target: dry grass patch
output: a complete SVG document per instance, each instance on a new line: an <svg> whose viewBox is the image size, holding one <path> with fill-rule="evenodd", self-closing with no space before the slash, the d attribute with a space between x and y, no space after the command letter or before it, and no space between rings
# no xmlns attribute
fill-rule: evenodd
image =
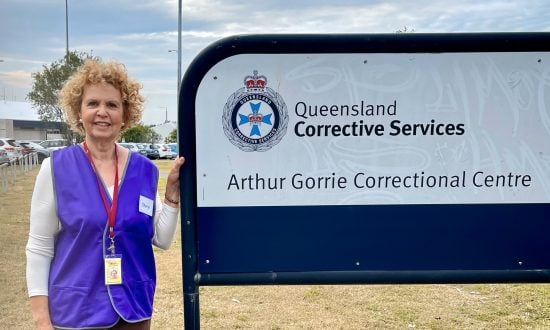
<svg viewBox="0 0 550 330"><path fill-rule="evenodd" d="M35 179L38 172L37 168L24 174L19 174L15 185L10 185L8 192L0 192L0 218L1 222L0 239L1 244L0 255L1 264L0 271L0 286L2 290L0 297L0 317L3 329L32 329L32 321L30 315L30 306L27 298L25 268L26 263L25 246L27 241L29 226L29 206Z"/></svg>
<svg viewBox="0 0 550 330"><path fill-rule="evenodd" d="M494 285L368 285L237 286L200 287L201 327L205 329L432 329L550 329L550 284ZM18 178L17 185L7 193L0 193L0 212L3 228L0 232L1 250L0 284L3 290L0 296L0 318L4 329L32 329L25 283L25 247L28 231L29 205L37 169ZM152 325L153 329L183 329L183 306L180 228L169 251L154 248L157 264L157 288ZM155 161L161 172L159 183L159 194L164 195L165 175L171 165L170 160Z"/></svg>

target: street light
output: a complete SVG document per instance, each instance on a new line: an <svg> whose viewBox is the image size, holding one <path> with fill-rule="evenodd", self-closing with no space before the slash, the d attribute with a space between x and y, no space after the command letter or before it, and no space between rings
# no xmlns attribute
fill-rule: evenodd
<svg viewBox="0 0 550 330"><path fill-rule="evenodd" d="M177 81L176 100L176 108L178 112L179 110L179 92L181 81L181 74L180 63L178 60L178 66ZM176 49L171 49L167 51L170 53L178 53L179 55L179 51Z"/></svg>
<svg viewBox="0 0 550 330"><path fill-rule="evenodd" d="M167 51L170 53L178 53L178 67L177 80L178 78L177 85L177 97L179 100L179 92L181 81L181 52L180 50L172 49Z"/></svg>
<svg viewBox="0 0 550 330"><path fill-rule="evenodd" d="M182 46L182 0L178 0L178 85L177 83L178 89L178 99L179 101L179 96L181 80L181 68ZM178 109L179 111L179 107L178 105Z"/></svg>
<svg viewBox="0 0 550 330"><path fill-rule="evenodd" d="M65 19L66 23L66 56L70 55L69 54L69 49L68 32L68 0L65 0L66 10L66 15Z"/></svg>
<svg viewBox="0 0 550 330"><path fill-rule="evenodd" d="M182 72L181 68L182 50L182 0L178 0L178 47L177 51L178 57L178 62L177 85L177 91L176 95L177 99L177 110L179 113L179 95L181 86ZM169 50L169 52L175 52L175 50ZM178 142L179 140L179 135L178 137Z"/></svg>

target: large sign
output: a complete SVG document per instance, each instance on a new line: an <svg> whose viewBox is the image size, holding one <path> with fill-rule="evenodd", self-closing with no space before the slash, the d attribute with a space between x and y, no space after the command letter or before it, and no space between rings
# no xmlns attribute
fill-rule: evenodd
<svg viewBox="0 0 550 330"><path fill-rule="evenodd" d="M545 33L517 34L299 35L247 36L227 38L206 49L188 69L180 93L180 149L188 160L183 172L182 193L186 202L182 210L186 296L192 301L199 296L194 285L304 283L367 283L550 282L550 35Z"/></svg>
<svg viewBox="0 0 550 330"><path fill-rule="evenodd" d="M226 59L213 66L199 86L196 99L196 126L205 128L197 132L197 201L199 207L373 205L550 203L550 172L547 167L550 148L550 72L543 62L550 61L548 54L538 52L476 53L441 54L239 54Z"/></svg>

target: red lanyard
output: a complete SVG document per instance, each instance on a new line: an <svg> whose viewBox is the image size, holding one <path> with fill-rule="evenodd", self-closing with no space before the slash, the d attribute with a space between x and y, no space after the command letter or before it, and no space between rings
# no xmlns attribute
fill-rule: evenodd
<svg viewBox="0 0 550 330"><path fill-rule="evenodd" d="M114 189L113 193L112 204L110 208L108 203L106 195L105 190L102 185L94 163L89 150L85 141L84 140L83 145L84 149L89 161L93 168L96 175L98 186L103 203L108 217L109 233L109 237L112 238L114 237L114 231L116 212L117 208L118 190L118 157L115 143L115 172Z"/></svg>

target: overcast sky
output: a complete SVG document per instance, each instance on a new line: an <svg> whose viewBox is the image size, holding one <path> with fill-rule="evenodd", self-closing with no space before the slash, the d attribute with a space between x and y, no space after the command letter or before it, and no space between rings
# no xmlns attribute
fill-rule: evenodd
<svg viewBox="0 0 550 330"><path fill-rule="evenodd" d="M182 75L195 56L208 45L226 36L238 34L291 33L393 33L406 27L417 33L478 32L550 32L550 0L456 0L452 1L434 0L413 1L409 0L384 1L362 0L273 0L255 1L231 0L183 0L182 45ZM147 101L143 121L148 124L163 123L167 109L169 120L176 120L177 53L169 50L177 50L178 0L68 0L69 49L86 52L105 59L114 59L124 63L133 77L141 81ZM40 71L42 67L62 58L65 53L65 0L2 0L0 6L0 99L23 101L32 86L31 73Z"/></svg>

